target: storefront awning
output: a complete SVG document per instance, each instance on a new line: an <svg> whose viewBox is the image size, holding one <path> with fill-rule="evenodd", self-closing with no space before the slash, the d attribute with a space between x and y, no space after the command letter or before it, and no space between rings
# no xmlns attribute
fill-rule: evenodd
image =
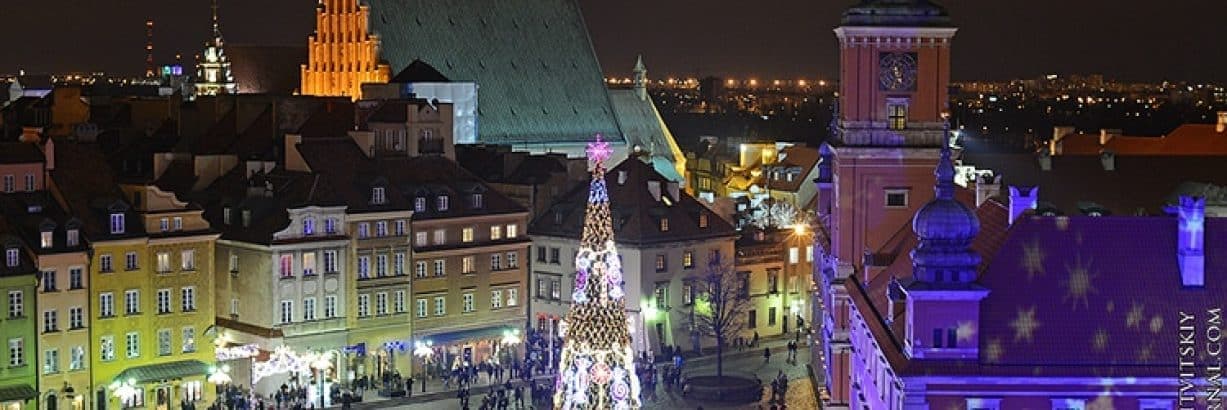
<svg viewBox="0 0 1227 410"><path fill-rule="evenodd" d="M29 400L38 396L38 392L31 386L27 384L16 384L12 385L0 386L0 402L21 401Z"/></svg>
<svg viewBox="0 0 1227 410"><path fill-rule="evenodd" d="M179 379L194 376L203 376L207 374L208 370L208 365L198 360L183 360L173 362L139 366L126 369L117 376L116 380L123 381L132 380L136 383L144 383L154 381Z"/></svg>
<svg viewBox="0 0 1227 410"><path fill-rule="evenodd" d="M489 327L428 335L419 337L420 340L429 341L437 346L449 344L462 341L469 341L499 339L503 337L504 331L511 331L513 328L509 326L493 326Z"/></svg>

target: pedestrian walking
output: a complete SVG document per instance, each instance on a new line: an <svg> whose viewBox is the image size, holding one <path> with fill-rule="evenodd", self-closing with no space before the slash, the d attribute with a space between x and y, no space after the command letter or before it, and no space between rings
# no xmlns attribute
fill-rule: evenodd
<svg viewBox="0 0 1227 410"><path fill-rule="evenodd" d="M769 363L771 355L770 348L765 346L763 355L765 360L764 363Z"/></svg>

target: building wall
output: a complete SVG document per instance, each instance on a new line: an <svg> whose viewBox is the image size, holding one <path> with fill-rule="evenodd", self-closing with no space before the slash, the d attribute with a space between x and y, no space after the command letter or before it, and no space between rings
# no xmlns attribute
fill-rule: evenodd
<svg viewBox="0 0 1227 410"><path fill-rule="evenodd" d="M0 178L5 178L11 176L13 181L13 192L21 192L36 191L44 189L44 175L42 163L29 163L25 164L0 164ZM34 184L31 189L27 189L26 182L27 175L33 177ZM0 190L3 190L3 186L0 186Z"/></svg>
<svg viewBox="0 0 1227 410"><path fill-rule="evenodd" d="M77 125L88 121L90 112L89 105L82 100L81 87L58 87L52 92L53 99L51 111L51 122L48 135L54 137L61 137L71 135Z"/></svg>
<svg viewBox="0 0 1227 410"><path fill-rule="evenodd" d="M270 329L274 324L273 314L274 308L271 304L259 302L273 300L273 284L278 274L277 267L269 247L225 240L217 241L216 265L225 269L218 269L216 275L216 312L218 316ZM233 268L230 266L231 256L237 257L236 264Z"/></svg>
<svg viewBox="0 0 1227 410"><path fill-rule="evenodd" d="M140 332L143 341L155 336L150 332L144 317L148 315L152 293L148 278L152 276L152 264L146 251L146 238L135 239L92 242L93 254L90 265L90 287L91 313L90 317L92 385L107 398L106 408L114 408L120 404L109 387L123 369L152 363L153 356L147 347L148 343L141 343L141 357L127 358L125 354L125 336L128 331ZM124 291L133 288L140 292L146 315L125 316ZM101 295L109 293L114 298L112 315L104 317L101 308ZM112 359L105 359L102 353L104 337L114 340L113 346L114 354ZM130 252L138 255L138 265L136 270L126 270L125 255ZM103 271L100 259L110 256L113 270Z"/></svg>
<svg viewBox="0 0 1227 410"><path fill-rule="evenodd" d="M351 356L351 367L357 378L366 375L378 378L381 370L398 372L405 376L410 374L412 342L411 321L413 302L410 286L410 279L413 271L412 250L409 245L412 237L411 211L347 215L348 232L352 233L350 247L354 253L350 258L349 269L355 279L345 288L353 290L347 297L350 302L348 321L348 345L365 344L367 354L365 358ZM358 276L358 261L360 257L369 257L371 262L371 278L365 279ZM380 254L387 257L387 276L379 277L375 265ZM367 316L360 316L358 306L360 295L369 301ZM377 236L375 226L378 221L385 221L388 226L387 236ZM380 314L377 304L379 294L384 294L387 302L386 313ZM371 236L364 238L358 236L358 224L368 224ZM398 253L403 255L403 271L397 272L395 257ZM396 231L396 221L404 221L404 232L398 235ZM403 294L403 308L397 309L397 293Z"/></svg>
<svg viewBox="0 0 1227 410"><path fill-rule="evenodd" d="M3 345L4 366L0 369L0 386L14 386L24 384L37 389L37 373L42 367L35 361L40 357L35 353L39 347L37 344L36 327L41 315L36 309L35 275L12 275L0 277L0 295L4 295L5 314L0 317L0 341ZM21 292L23 314L13 318L13 313L9 311L9 292ZM9 348L12 341L20 341L22 348L21 366L13 366ZM24 403L31 408L37 408L39 403L37 399L32 399Z"/></svg>
<svg viewBox="0 0 1227 410"><path fill-rule="evenodd" d="M38 387L42 395L40 401L45 407L50 394L55 394L58 408L75 410L92 408L93 398L89 393L92 389L90 374L90 358L94 346L91 341L89 323L93 312L89 292L89 256L84 252L70 252L66 253L39 255L38 264L41 272L55 271L56 291L44 292L42 288L38 289L37 304L38 308L37 317L42 318L43 312L51 310L56 312L59 332L39 332L37 360L39 376ZM71 369L72 349L80 347L85 352L81 369ZM56 350L58 371L50 372L46 369L46 352L52 349ZM76 329L71 326L70 312L72 308L81 308L83 317L82 327ZM70 288L70 273L72 269L81 269L81 288ZM62 391L67 387L72 387L77 400L69 400Z"/></svg>

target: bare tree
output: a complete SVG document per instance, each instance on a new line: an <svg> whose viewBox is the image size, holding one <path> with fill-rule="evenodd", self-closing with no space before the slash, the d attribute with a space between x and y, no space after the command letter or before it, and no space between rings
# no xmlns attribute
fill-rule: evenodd
<svg viewBox="0 0 1227 410"><path fill-rule="evenodd" d="M695 298L691 306L691 315L695 331L715 339L717 351L717 377L723 377L723 349L728 340L735 339L744 328L746 313L750 305L748 294L748 283L743 283L731 263L723 263L718 256L711 261L706 272L692 283Z"/></svg>

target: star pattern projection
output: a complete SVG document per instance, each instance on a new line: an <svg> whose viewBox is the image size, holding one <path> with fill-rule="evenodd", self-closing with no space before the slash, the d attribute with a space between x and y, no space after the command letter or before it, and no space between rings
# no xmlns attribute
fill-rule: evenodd
<svg viewBox="0 0 1227 410"><path fill-rule="evenodd" d="M1033 306L1029 309L1019 309L1018 313L1015 319L1010 323L1010 327L1014 330L1014 342L1020 341L1033 342L1034 330L1040 326L1040 322L1036 318L1036 307Z"/></svg>
<svg viewBox="0 0 1227 410"><path fill-rule="evenodd" d="M989 340L985 347L984 356L988 363L995 363L999 361L1003 355L1004 352L1003 345L1000 339L993 339Z"/></svg>
<svg viewBox="0 0 1227 410"><path fill-rule="evenodd" d="M1044 275L1044 264L1045 254L1038 240L1036 239L1024 245L1023 250L1023 258L1021 262L1022 267L1027 273L1028 282L1032 280L1037 276Z"/></svg>
<svg viewBox="0 0 1227 410"><path fill-rule="evenodd" d="M1092 347L1097 351L1101 352L1105 350L1108 345L1109 341L1109 337L1108 333L1105 328L1100 327L1096 331L1093 337L1092 343Z"/></svg>
<svg viewBox="0 0 1227 410"><path fill-rule="evenodd" d="M1089 295L1097 292L1093 286L1093 281L1098 275L1092 272L1090 268L1093 261L1088 261L1084 264L1081 256L1077 256L1073 265L1066 264L1066 268L1068 272L1068 278L1062 281L1067 290L1062 302L1068 301L1072 302L1072 310L1076 311L1080 305L1085 308L1089 308Z"/></svg>
<svg viewBox="0 0 1227 410"><path fill-rule="evenodd" d="M1141 304L1135 301L1126 316L1126 327L1133 329L1139 329L1144 319L1144 305Z"/></svg>
<svg viewBox="0 0 1227 410"><path fill-rule="evenodd" d="M963 322L959 322L956 331L957 341L960 343L973 340L977 330L975 324L969 321L965 321Z"/></svg>

